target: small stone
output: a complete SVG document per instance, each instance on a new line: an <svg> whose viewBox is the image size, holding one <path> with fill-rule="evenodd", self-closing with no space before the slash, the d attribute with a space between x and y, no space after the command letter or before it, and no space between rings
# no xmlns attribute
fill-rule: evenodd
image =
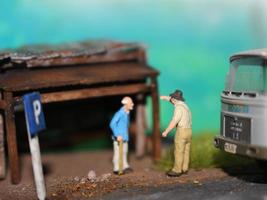
<svg viewBox="0 0 267 200"><path fill-rule="evenodd" d="M94 182L96 179L96 175L95 171L91 170L88 172L88 176L87 177L89 181Z"/></svg>
<svg viewBox="0 0 267 200"><path fill-rule="evenodd" d="M98 185L94 183L95 184L93 184L90 186L94 188Z"/></svg>
<svg viewBox="0 0 267 200"><path fill-rule="evenodd" d="M80 179L77 175L74 179L74 181L79 182Z"/></svg>
<svg viewBox="0 0 267 200"><path fill-rule="evenodd" d="M86 184L86 178L82 178L80 181L80 183L84 184L85 182Z"/></svg>

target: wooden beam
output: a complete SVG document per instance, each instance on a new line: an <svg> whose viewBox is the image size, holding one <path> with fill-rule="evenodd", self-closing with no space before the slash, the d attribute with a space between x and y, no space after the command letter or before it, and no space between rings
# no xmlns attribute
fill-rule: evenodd
<svg viewBox="0 0 267 200"><path fill-rule="evenodd" d="M0 79L1 86L3 90L13 92L21 92L46 89L52 88L69 87L73 86L76 87L83 86L87 88L94 87L94 85L100 84L113 85L116 81L120 86L120 83L131 81L145 80L147 78L151 76L156 76L159 72L147 66L136 62L122 62L120 63L109 63L94 65L95 66L87 65L78 65L74 67L66 67L63 69L59 67L50 67L42 69L39 68L34 70L24 69L23 72L19 70L12 70L5 73L1 74Z"/></svg>
<svg viewBox="0 0 267 200"><path fill-rule="evenodd" d="M152 77L151 80L152 87L151 90L152 101L153 111L153 157L155 161L158 161L160 159L161 155L161 145L160 126L159 107L159 103L158 88L157 81L156 77Z"/></svg>
<svg viewBox="0 0 267 200"><path fill-rule="evenodd" d="M146 107L144 101L144 95L140 94L138 94L136 100L137 98L136 107L136 114L135 118L136 126L136 136L135 149L135 153L137 158L142 158L145 154L145 150L146 138L145 131L147 127L146 120Z"/></svg>
<svg viewBox="0 0 267 200"><path fill-rule="evenodd" d="M4 92L4 100L8 103L7 108L5 111L5 120L7 139L8 149L9 161L9 165L11 172L11 180L13 184L17 184L20 182L21 178L20 170L18 153L17 146L16 132L14 115L14 111L12 101L13 103L13 96L11 92Z"/></svg>
<svg viewBox="0 0 267 200"><path fill-rule="evenodd" d="M67 57L63 59L60 57L61 58L45 59L40 59L40 58L27 61L27 67L31 68L38 67L56 66L58 67L62 66L66 66L66 62L69 64L76 64L74 65L88 63L90 64L93 63L104 63L113 62L124 61L135 60L139 59L139 50L135 50L137 51L126 53L115 52L113 53L103 54L99 55L99 54L87 56L79 57L75 57L69 58Z"/></svg>
<svg viewBox="0 0 267 200"><path fill-rule="evenodd" d="M145 84L130 84L132 85L118 86L113 86L103 87L97 88L83 89L68 91L45 93L41 94L41 99L42 103L47 103L64 101L71 100L83 99L95 97L100 97L118 95L132 94L149 91L149 86Z"/></svg>
<svg viewBox="0 0 267 200"><path fill-rule="evenodd" d="M6 163L5 150L4 127L4 122L3 113L4 112L0 111L0 179L4 179L6 176ZM1 99L2 99L2 93L0 90L0 106L2 101L3 102Z"/></svg>

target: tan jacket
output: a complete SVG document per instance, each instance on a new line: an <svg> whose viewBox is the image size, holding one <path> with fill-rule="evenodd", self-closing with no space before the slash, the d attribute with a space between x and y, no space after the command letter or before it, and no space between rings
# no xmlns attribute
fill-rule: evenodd
<svg viewBox="0 0 267 200"><path fill-rule="evenodd" d="M192 126L192 117L191 112L187 105L182 101L175 100L174 107L175 105L175 108L173 117L172 121L173 120L176 122L177 126L177 128L191 128Z"/></svg>

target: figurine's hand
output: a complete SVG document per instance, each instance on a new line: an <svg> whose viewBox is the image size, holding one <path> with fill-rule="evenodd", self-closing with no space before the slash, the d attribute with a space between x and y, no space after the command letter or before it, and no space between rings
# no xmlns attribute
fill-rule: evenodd
<svg viewBox="0 0 267 200"><path fill-rule="evenodd" d="M170 99L170 97L168 96L160 96L161 101L162 100L166 100L169 101Z"/></svg>
<svg viewBox="0 0 267 200"><path fill-rule="evenodd" d="M118 136L117 139L117 141L122 141L122 137L120 136Z"/></svg>
<svg viewBox="0 0 267 200"><path fill-rule="evenodd" d="M169 132L165 131L162 133L162 137L167 137L168 133Z"/></svg>

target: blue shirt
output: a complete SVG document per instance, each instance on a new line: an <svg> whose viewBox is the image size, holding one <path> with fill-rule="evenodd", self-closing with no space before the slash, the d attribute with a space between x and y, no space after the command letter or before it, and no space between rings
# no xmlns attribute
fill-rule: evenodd
<svg viewBox="0 0 267 200"><path fill-rule="evenodd" d="M129 140L128 130L129 126L129 113L126 113L126 112L123 106L122 108L115 113L110 123L110 128L112 129L113 135L113 139L118 138L116 137L121 136L123 140L128 142Z"/></svg>

